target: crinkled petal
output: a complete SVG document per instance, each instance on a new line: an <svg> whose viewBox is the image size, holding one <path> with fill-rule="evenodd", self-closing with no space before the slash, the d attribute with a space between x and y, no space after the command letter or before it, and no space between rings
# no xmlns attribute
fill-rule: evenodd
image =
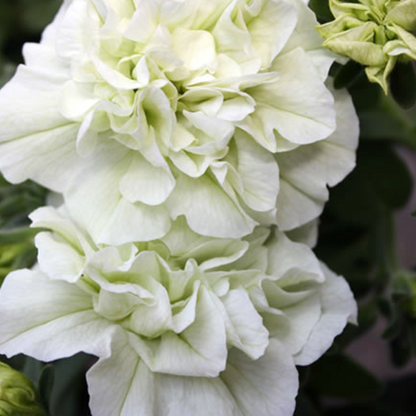
<svg viewBox="0 0 416 416"><path fill-rule="evenodd" d="M281 229L289 230L305 224L319 216L328 197L328 191L327 186L333 186L340 182L355 167L355 153L359 137L358 119L349 94L345 91L335 91L337 118L337 129L327 140L301 147L289 153L279 154L275 156L280 168L281 188L277 200L277 222Z"/></svg>
<svg viewBox="0 0 416 416"><path fill-rule="evenodd" d="M10 356L22 353L43 361L50 361L71 356L81 351L97 355L108 355L109 343L113 325L95 313L92 309L91 295L83 291L76 286L63 281L51 280L40 273L27 270L20 270L9 275L4 282L0 294L0 314L1 318L0 333L0 353Z"/></svg>
<svg viewBox="0 0 416 416"><path fill-rule="evenodd" d="M89 165L79 173L65 194L66 201L70 212L74 219L86 228L96 242L116 245L132 241L148 241L159 238L166 234L170 227L170 218L165 206L161 205L153 207L138 202L132 203L122 196L119 190L119 183L127 172L131 158L127 150L116 144L108 144L104 150L94 158L89 158Z"/></svg>
<svg viewBox="0 0 416 416"><path fill-rule="evenodd" d="M271 69L277 72L279 76L277 80L270 84L260 85L249 91L257 103L257 110L243 122L237 123L239 127L251 134L263 146L270 151L275 152L283 145L279 142L288 141L292 144L308 144L328 137L335 129L335 112L332 95L325 86L310 57L302 49L298 48L276 58ZM297 68L296 77L293 76L293 68ZM288 146L284 144L283 150Z"/></svg>
<svg viewBox="0 0 416 416"><path fill-rule="evenodd" d="M192 179L182 174L177 179L176 187L168 199L168 204L171 215L175 219L181 215L185 216L189 225L193 231L203 235L222 238L238 238L248 234L253 230L256 224L243 210L236 200L233 200L222 188L215 179L213 179L206 175L196 179Z"/></svg>
<svg viewBox="0 0 416 416"><path fill-rule="evenodd" d="M164 203L175 186L175 181L168 167L164 168L160 167L156 167L151 164L139 154L133 157L127 172L120 181L120 192L130 203L141 202L153 206Z"/></svg>
<svg viewBox="0 0 416 416"><path fill-rule="evenodd" d="M85 264L85 257L75 248L68 244L64 241L60 241L49 233L43 232L37 235L35 239L35 245L38 250L38 260L41 270L48 275L51 279L64 280L70 283L75 283L82 274Z"/></svg>
<svg viewBox="0 0 416 416"><path fill-rule="evenodd" d="M236 349L230 351L226 372L221 374L221 379L225 384L234 398L242 416L260 415L265 416L288 416L293 414L295 407L295 399L298 389L298 375L291 356L279 342L272 339L264 356L254 362L244 354Z"/></svg>
<svg viewBox="0 0 416 416"><path fill-rule="evenodd" d="M133 411L143 416L163 415L176 416L210 416L214 414L220 416L289 416L293 413L298 385L298 377L292 358L277 341L272 341L265 355L258 360L251 360L235 349L230 350L228 369L217 378L181 377L151 372L127 343L123 342L122 334L118 345L114 345L111 357L99 361L87 374L91 400L92 416L130 416ZM110 396L107 391L113 392Z"/></svg>
<svg viewBox="0 0 416 416"><path fill-rule="evenodd" d="M253 210L262 212L271 210L275 207L277 198L279 191L279 168L273 156L263 148L256 143L251 137L239 129L235 135L235 141L237 149L238 159L237 170L242 180L245 192L241 195L244 202Z"/></svg>
<svg viewBox="0 0 416 416"><path fill-rule="evenodd" d="M303 348L294 358L297 365L308 365L320 358L331 346L336 336L342 332L348 322L357 324L357 306L350 288L344 277L338 276L321 263L321 267L325 275L326 281L322 284L320 292L322 313L320 319L314 327L312 332Z"/></svg>
<svg viewBox="0 0 416 416"><path fill-rule="evenodd" d="M308 280L323 281L324 277L318 262L312 250L307 246L303 244L291 241L284 233L277 231L267 243L268 255L268 265L267 274L277 279L283 277L287 274L290 274L292 279L295 279L295 276L299 276L299 279Z"/></svg>
<svg viewBox="0 0 416 416"><path fill-rule="evenodd" d="M263 325L262 318L255 309L250 299L246 290L240 288L229 291L225 296L220 299L225 309L225 319L227 334L227 339L230 344L240 349L252 359L255 360L261 357L264 353L269 343L269 334L267 330Z"/></svg>
<svg viewBox="0 0 416 416"><path fill-rule="evenodd" d="M200 290L196 308L196 317L194 323L178 336L172 332L165 332L158 341L145 341L134 335L129 335L130 342L152 371L185 376L214 377L224 370L227 356L226 335L223 321L220 312L211 298L211 294L203 286Z"/></svg>
<svg viewBox="0 0 416 416"><path fill-rule="evenodd" d="M43 185L57 192L63 192L76 172L83 167L84 160L80 159L75 147L76 137L79 125L74 123L68 123L58 127L11 140L0 144L0 169L5 177L12 183L18 183L30 179L34 180Z"/></svg>

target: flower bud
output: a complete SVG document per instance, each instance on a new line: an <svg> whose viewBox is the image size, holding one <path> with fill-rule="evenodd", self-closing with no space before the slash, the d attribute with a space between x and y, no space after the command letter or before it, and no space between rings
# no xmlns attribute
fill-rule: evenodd
<svg viewBox="0 0 416 416"><path fill-rule="evenodd" d="M29 379L19 372L13 369L4 363L0 363L0 416L46 416L46 412L40 402L39 397L33 384Z"/></svg>
<svg viewBox="0 0 416 416"><path fill-rule="evenodd" d="M403 0L397 1L383 0L379 1L371 0L359 0L359 3L347 3L337 0L330 0L330 9L336 20L317 27L318 32L325 38L324 46L334 52L347 57L365 66L368 79L372 82L378 83L387 95L388 91L388 79L397 61L405 62L411 60L416 60L416 39L414 35L416 28L416 0Z"/></svg>

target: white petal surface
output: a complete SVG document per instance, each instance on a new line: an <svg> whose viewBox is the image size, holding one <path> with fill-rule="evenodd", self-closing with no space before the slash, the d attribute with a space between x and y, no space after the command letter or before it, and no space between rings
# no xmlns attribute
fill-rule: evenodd
<svg viewBox="0 0 416 416"><path fill-rule="evenodd" d="M337 114L337 129L327 140L301 147L289 153L279 154L275 156L280 168L281 190L277 200L277 221L281 229L288 230L301 226L319 216L328 197L328 191L327 186L333 186L340 182L355 166L355 153L358 142L359 131L358 126L358 120L350 97L346 91L334 91Z"/></svg>
<svg viewBox="0 0 416 416"><path fill-rule="evenodd" d="M221 378L235 399L242 416L289 416L293 414L295 407L295 399L298 388L298 375L292 358L281 344L275 340L271 340L265 355L256 361L252 360L239 351L234 349L230 352L226 371L221 374Z"/></svg>
<svg viewBox="0 0 416 416"><path fill-rule="evenodd" d="M68 206L72 216L76 220L86 228L96 242L110 244L121 244L131 241L147 241L159 238L166 234L170 226L169 214L164 206L150 207L139 202L133 203L122 197L118 187L120 181L126 173L129 166L130 156L124 149L116 145L112 146L108 145L106 149L93 160L89 164L79 175L65 195Z"/></svg>
<svg viewBox="0 0 416 416"><path fill-rule="evenodd" d="M66 73L61 74L59 73L51 74L43 70L34 69L21 65L13 79L1 89L0 96L0 108L1 142L16 138L29 136L35 133L48 131L69 123L58 111L58 105L63 84L68 78Z"/></svg>
<svg viewBox="0 0 416 416"><path fill-rule="evenodd" d="M40 273L27 270L22 270L10 274L6 279L2 287L0 295L0 353L10 356L20 353L26 354L42 361L52 361L57 359L71 356L82 351L92 354L101 355L108 354L110 338L113 326L93 311L91 297L76 286L63 281L52 281Z"/></svg>
<svg viewBox="0 0 416 416"><path fill-rule="evenodd" d="M198 179L193 179L189 178L184 175L180 175L177 179L176 187L168 200L171 215L176 218L181 215L185 216L191 229L199 234L222 238L238 238L250 233L256 224L243 210L239 205L237 201L233 200L228 196L217 182L206 175Z"/></svg>
<svg viewBox="0 0 416 416"><path fill-rule="evenodd" d="M315 361L325 353L329 349L333 342L335 337L341 333L348 322L356 323L357 315L357 306L350 288L344 278L338 276L321 263L321 266L325 274L326 280L322 286L321 291L322 315L319 321L315 326L305 346L294 358L297 365L308 365Z"/></svg>
<svg viewBox="0 0 416 416"><path fill-rule="evenodd" d="M226 335L220 312L211 298L211 294L203 287L200 291L196 309L196 317L194 323L178 336L170 331L163 334L160 340L144 343L138 336L129 335L130 342L152 371L178 375L216 377L225 367L227 355L226 340Z"/></svg>
<svg viewBox="0 0 416 416"><path fill-rule="evenodd" d="M71 283L75 283L82 274L85 264L85 257L75 248L48 233L42 233L38 234L35 238L35 245L38 250L38 261L41 268L51 279L64 280Z"/></svg>
<svg viewBox="0 0 416 416"><path fill-rule="evenodd" d="M76 151L75 145L76 137L79 125L72 123L71 123L4 143L0 144L0 168L3 174L10 182L15 183L23 182L29 178L57 192L63 192L74 175L77 171L82 168L84 161L80 159Z"/></svg>
<svg viewBox="0 0 416 416"><path fill-rule="evenodd" d="M294 410L296 393L298 388L297 372L292 359L278 342L272 341L265 355L258 360L253 361L234 349L230 353L229 366L218 378L182 377L151 373L131 348L121 340L120 345L114 345L112 357L99 361L88 373L88 380L93 416L130 416L134 411L143 416L210 416L214 414L220 416L291 416ZM107 391L113 392L110 396Z"/></svg>

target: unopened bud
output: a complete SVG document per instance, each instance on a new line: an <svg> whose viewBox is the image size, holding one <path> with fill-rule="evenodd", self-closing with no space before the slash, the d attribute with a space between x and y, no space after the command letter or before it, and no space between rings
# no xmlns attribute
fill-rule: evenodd
<svg viewBox="0 0 416 416"><path fill-rule="evenodd" d="M39 397L33 384L29 379L19 372L13 369L4 363L0 363L0 416L46 416L46 412L40 402Z"/></svg>

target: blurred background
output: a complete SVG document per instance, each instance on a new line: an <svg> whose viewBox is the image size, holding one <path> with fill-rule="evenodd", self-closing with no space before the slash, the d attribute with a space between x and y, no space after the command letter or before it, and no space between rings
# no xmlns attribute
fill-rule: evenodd
<svg viewBox="0 0 416 416"><path fill-rule="evenodd" d="M416 216L416 194L413 186L416 176L416 107L404 110L391 98L385 96L379 87L369 83L362 73L347 83L360 118L361 134L357 168L342 184L332 190L330 200L320 221L320 237L315 252L334 270L348 279L360 306L358 327L349 326L323 358L309 368L300 368L301 386L296 416L416 416ZM72 358L47 365L23 356L2 360L29 377L37 388L44 405L52 416L89 416L85 373L94 361L93 357L80 354ZM33 240L35 231L28 229L27 214L45 203L47 191L30 182L13 187L0 177L0 280L14 269L33 266L36 256ZM13 75L18 64L22 62L21 48L24 42L39 41L42 30L54 18L62 0L0 0L0 86L4 85ZM331 71L335 77L341 66L335 64ZM320 20L325 22L325 16L318 13Z"/></svg>

